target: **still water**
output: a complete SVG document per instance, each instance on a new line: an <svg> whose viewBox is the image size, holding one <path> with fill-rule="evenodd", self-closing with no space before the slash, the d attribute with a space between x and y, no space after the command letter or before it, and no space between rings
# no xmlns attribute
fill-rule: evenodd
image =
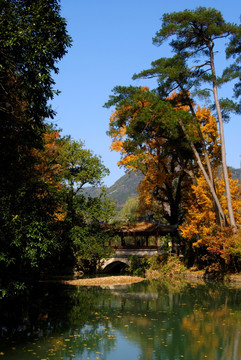
<svg viewBox="0 0 241 360"><path fill-rule="evenodd" d="M118 286L111 288L65 286L67 285L39 284L34 295L23 301L19 300L18 304L14 307L1 309L0 318L1 322L0 359L15 360L68 360L72 359L95 360L133 360L137 359L146 360L198 360L202 359L219 360L241 360L241 289L223 285L198 283L178 282L143 281L144 282L127 286Z"/></svg>

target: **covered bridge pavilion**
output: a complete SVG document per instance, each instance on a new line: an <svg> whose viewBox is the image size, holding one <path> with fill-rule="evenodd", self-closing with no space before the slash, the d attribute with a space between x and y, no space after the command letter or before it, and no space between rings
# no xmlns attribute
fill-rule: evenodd
<svg viewBox="0 0 241 360"><path fill-rule="evenodd" d="M114 226L110 227L109 226L107 231L111 231L113 236L112 240L109 245L115 250L115 254L109 258L104 260L101 267L102 272L119 271L127 266L130 266L129 256L134 255L141 257L146 257L152 256L158 254L158 237L167 235L172 232L176 231L176 227L173 227L161 224L157 224L150 222L137 222L118 227Z"/></svg>
<svg viewBox="0 0 241 360"><path fill-rule="evenodd" d="M112 245L112 241L110 244L112 247L118 250L125 249L156 249L157 251L158 245L158 237L166 235L176 231L176 227L163 224L156 223L150 222L146 222L142 221L144 222L139 222L127 224L119 228L112 228L113 235L118 235L120 238L120 243L116 244L116 240Z"/></svg>

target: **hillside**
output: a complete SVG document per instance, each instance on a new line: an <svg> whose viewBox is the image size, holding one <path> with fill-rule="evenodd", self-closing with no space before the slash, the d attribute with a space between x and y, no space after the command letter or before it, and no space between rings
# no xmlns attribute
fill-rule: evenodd
<svg viewBox="0 0 241 360"><path fill-rule="evenodd" d="M240 184L241 184L241 168L237 169L230 167L229 169L232 173L233 180L234 179L238 179Z"/></svg>
<svg viewBox="0 0 241 360"><path fill-rule="evenodd" d="M107 195L111 200L115 202L117 209L121 209L124 205L127 200L129 196L135 196L137 193L137 187L143 177L143 175L139 173L129 172L116 181L111 187L107 188ZM83 189L84 191L84 195L93 197L98 195L100 193L100 189L98 188L91 187L87 187Z"/></svg>
<svg viewBox="0 0 241 360"><path fill-rule="evenodd" d="M119 208L123 207L128 197L132 196L137 195L137 187L142 179L143 175L139 173L129 172L123 176L112 185L107 191L108 196L115 202L118 208Z"/></svg>
<svg viewBox="0 0 241 360"><path fill-rule="evenodd" d="M139 173L129 172L116 181L111 187L107 188L107 194L111 200L115 202L117 209L120 210L124 205L128 198L128 197L137 195L137 187L143 177L143 175ZM91 187L87 187L83 189L84 195L94 197L100 195L100 188ZM234 179L238 179L241 184L241 169L235 169L230 167L231 172Z"/></svg>

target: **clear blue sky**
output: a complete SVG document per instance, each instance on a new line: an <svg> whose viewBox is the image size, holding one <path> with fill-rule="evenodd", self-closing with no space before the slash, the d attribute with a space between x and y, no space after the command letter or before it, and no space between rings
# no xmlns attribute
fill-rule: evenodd
<svg viewBox="0 0 241 360"><path fill-rule="evenodd" d="M170 55L167 45L160 47L152 46L152 38L162 25L160 19L163 13L188 9L194 9L199 6L214 7L221 11L227 21L240 24L241 6L240 0L170 0L124 0L120 1L112 0L61 0L62 16L66 18L68 26L68 31L73 40L73 44L68 53L59 64L59 74L55 76L56 86L62 93L52 101L52 106L57 112L55 122L62 131L62 135L71 135L74 139L84 141L86 147L102 158L103 162L112 174L103 181L108 186L112 185L118 178L124 174L124 170L118 168L116 164L119 159L119 154L109 150L111 141L106 134L111 110L103 108L103 104L107 101L112 90L115 85L148 85L155 88L155 80L141 80L135 81L131 80L133 74L149 67L151 62L161 57ZM241 118L237 116L232 118L229 124L225 125L226 148L228 165L236 168L240 168L241 142ZM226 96L231 96L231 89L226 88ZM225 58L221 58L220 66L225 66Z"/></svg>

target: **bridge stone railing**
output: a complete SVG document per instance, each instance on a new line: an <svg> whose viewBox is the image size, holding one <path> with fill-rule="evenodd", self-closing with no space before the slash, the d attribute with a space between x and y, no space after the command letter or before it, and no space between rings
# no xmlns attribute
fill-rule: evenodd
<svg viewBox="0 0 241 360"><path fill-rule="evenodd" d="M116 255L116 257L122 257L127 258L132 255L135 255L139 257L152 256L158 254L158 249L156 248L140 248L136 249L116 249L115 251L115 255L114 257L113 255L113 259Z"/></svg>

